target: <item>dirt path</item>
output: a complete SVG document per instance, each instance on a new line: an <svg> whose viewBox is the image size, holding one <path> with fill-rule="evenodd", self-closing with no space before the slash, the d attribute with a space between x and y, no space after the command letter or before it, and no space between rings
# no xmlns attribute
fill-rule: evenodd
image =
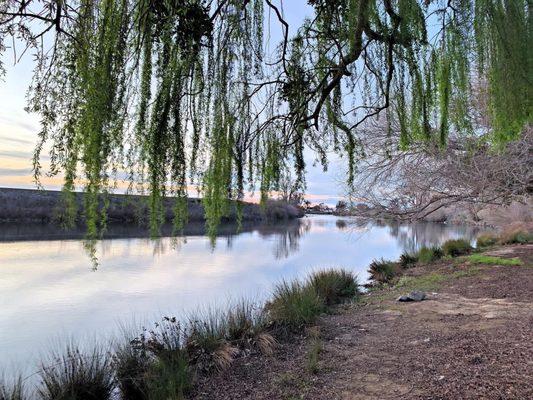
<svg viewBox="0 0 533 400"><path fill-rule="evenodd" d="M282 344L273 357L250 357L238 360L231 369L200 383L193 399L354 399L533 399L533 244L495 250L490 253L504 258L517 257L523 261L523 266L473 265L463 259L410 269L398 288L371 293L364 304L356 304L339 308L336 314L324 316L313 330L320 339L311 340L307 334L289 344ZM399 303L395 301L397 295L414 288L428 290L429 300L416 303ZM317 351L318 342L322 348L316 365L312 363L310 354Z"/></svg>

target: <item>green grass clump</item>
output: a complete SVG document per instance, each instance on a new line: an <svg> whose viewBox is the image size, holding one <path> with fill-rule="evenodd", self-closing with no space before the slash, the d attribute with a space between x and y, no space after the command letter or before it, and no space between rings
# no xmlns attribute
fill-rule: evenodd
<svg viewBox="0 0 533 400"><path fill-rule="evenodd" d="M114 387L114 375L111 366L111 362L106 352L95 349L91 352L87 354L83 354L76 346L69 345L64 353L60 355L55 355L49 366L43 366L40 372L41 384L37 391L41 400L104 400L111 399Z"/></svg>
<svg viewBox="0 0 533 400"><path fill-rule="evenodd" d="M245 300L243 300L232 306L224 316L224 322L225 338L229 341L235 342L244 341L248 341L255 337L258 334L264 331L266 326L266 319L263 310L258 308L254 303Z"/></svg>
<svg viewBox="0 0 533 400"><path fill-rule="evenodd" d="M311 286L326 305L338 304L347 300L354 298L360 294L356 276L352 273L341 269L332 269L314 272L308 279L308 285Z"/></svg>
<svg viewBox="0 0 533 400"><path fill-rule="evenodd" d="M203 315L197 315L191 318L189 322L186 339L186 346L190 349L197 349L205 354L211 354L223 345L227 327L223 318L223 315L215 311L211 311Z"/></svg>
<svg viewBox="0 0 533 400"><path fill-rule="evenodd" d="M314 322L317 316L325 310L324 302L311 285L305 285L297 281L289 282L283 281L275 287L272 299L266 306L269 312L270 320L278 326L293 330Z"/></svg>
<svg viewBox="0 0 533 400"><path fill-rule="evenodd" d="M450 275L454 278L456 278L469 277L474 276L478 274L482 271L480 268L469 268L467 269L456 271L452 274Z"/></svg>
<svg viewBox="0 0 533 400"><path fill-rule="evenodd" d="M407 268L415 264L418 260L418 258L416 254L411 254L409 253L405 252L399 257L399 262L402 268Z"/></svg>
<svg viewBox="0 0 533 400"><path fill-rule="evenodd" d="M474 254L468 257L468 259L471 262L479 264L502 265L507 266L516 266L523 265L522 261L517 258L503 258L491 256L480 254Z"/></svg>
<svg viewBox="0 0 533 400"><path fill-rule="evenodd" d="M192 374L189 362L191 357L185 346L186 339L185 330L179 322L174 318L165 317L154 329L148 332L146 330L138 337L118 347L113 356L113 364L117 386L120 390L122 398L126 400L152 400L183 399L185 395L192 385Z"/></svg>
<svg viewBox="0 0 533 400"><path fill-rule="evenodd" d="M11 383L10 384L0 381L0 400L22 400L26 399L24 393L24 389L21 378L18 379Z"/></svg>
<svg viewBox="0 0 533 400"><path fill-rule="evenodd" d="M158 359L149 373L148 384L149 400L166 400L170 399L181 400L185 398L185 395L192 385L191 380L191 375L188 361L185 352L174 352L172 353L167 353L167 357Z"/></svg>
<svg viewBox="0 0 533 400"><path fill-rule="evenodd" d="M442 250L440 247L434 246L432 247L423 247L418 251L417 256L419 261L423 263L427 263L435 261L439 259L444 255Z"/></svg>
<svg viewBox="0 0 533 400"><path fill-rule="evenodd" d="M485 234L479 236L476 241L476 247L479 248L483 248L492 246L497 243L497 237L493 235L489 234Z"/></svg>
<svg viewBox="0 0 533 400"><path fill-rule="evenodd" d="M368 272L369 272L371 280L378 283L389 283L397 275L398 269L398 265L394 262L383 259L378 260L374 260L370 263Z"/></svg>
<svg viewBox="0 0 533 400"><path fill-rule="evenodd" d="M456 239L452 240L447 240L442 246L442 250L444 255L448 256L455 257L462 255L467 254L472 250L472 248L469 241L462 239Z"/></svg>
<svg viewBox="0 0 533 400"><path fill-rule="evenodd" d="M137 348L149 352L154 361L147 372L147 380L146 385L150 400L183 399L185 395L192 385L192 377L189 362L191 358L185 345L187 340L186 329L174 318L165 317L161 323L156 325L156 329L150 332L149 335L143 334L136 343Z"/></svg>
<svg viewBox="0 0 533 400"><path fill-rule="evenodd" d="M201 315L190 320L187 333L186 346L188 353L193 359L195 364L199 364L202 369L206 370L213 369L223 369L229 366L240 349L257 349L263 353L271 354L276 343L273 337L266 332L267 325L266 314L263 309L248 301L243 300L228 308L228 312L212 311L205 315Z"/></svg>
<svg viewBox="0 0 533 400"><path fill-rule="evenodd" d="M444 282L449 279L446 275L437 273L433 273L429 274L416 277L410 276L402 276L399 280L395 287L403 289L408 291L413 290L436 290L442 282Z"/></svg>
<svg viewBox="0 0 533 400"><path fill-rule="evenodd" d="M146 349L134 345L135 341L128 340L126 344L119 345L113 356L113 366L115 371L116 381L123 398L130 400L148 400L148 379L154 364L154 360L150 356Z"/></svg>

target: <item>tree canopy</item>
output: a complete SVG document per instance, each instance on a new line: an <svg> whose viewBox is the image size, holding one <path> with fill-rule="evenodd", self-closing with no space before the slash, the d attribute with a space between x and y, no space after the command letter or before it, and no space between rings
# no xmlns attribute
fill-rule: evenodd
<svg viewBox="0 0 533 400"><path fill-rule="evenodd" d="M5 52L16 40L35 52L35 73L30 91L29 109L40 114L42 127L34 159L35 179L41 175L40 156L45 144L50 144L51 174L63 173L66 199L80 180L85 186L88 233L94 236L105 225L104 212L99 211L99 196L112 188L116 178L125 173L131 189L149 193L151 230L155 235L163 219L162 196L176 196L175 225L178 230L186 220L187 185L200 186L208 223L212 233L227 210L229 199L242 199L246 189L260 188L263 197L276 190L288 170L293 170L298 187L305 189L304 148L312 149L326 169L329 151L346 156L349 182L353 182L357 158L366 153L357 129L368 120L383 115L385 119L398 121L400 134L384 144L392 149L407 148L423 140L445 145L450 130L467 136L480 134L469 104L473 87L486 87L490 124L487 140L496 145L518 138L531 119L531 45L532 41L531 6L529 0L307 0L313 12L297 29L290 30L279 0L2 0L0 7L0 51ZM277 25L282 40L275 44L265 32L266 21Z"/></svg>

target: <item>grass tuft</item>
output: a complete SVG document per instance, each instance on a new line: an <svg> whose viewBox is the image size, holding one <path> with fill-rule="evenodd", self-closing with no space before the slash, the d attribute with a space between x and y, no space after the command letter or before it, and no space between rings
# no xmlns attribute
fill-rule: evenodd
<svg viewBox="0 0 533 400"><path fill-rule="evenodd" d="M275 325L286 328L289 330L294 330L314 322L317 316L325 310L323 301L312 287L304 285L297 281L289 282L283 281L275 287L272 299L266 306L269 313L270 319Z"/></svg>
<svg viewBox="0 0 533 400"><path fill-rule="evenodd" d="M478 264L500 265L509 266L518 266L523 264L521 260L517 258L503 258L478 254L474 254L468 257L468 259L471 262Z"/></svg>
<svg viewBox="0 0 533 400"><path fill-rule="evenodd" d="M24 389L23 385L22 380L20 377L10 384L0 381L0 400L23 400L27 398L24 393Z"/></svg>
<svg viewBox="0 0 533 400"><path fill-rule="evenodd" d="M167 354L169 357L162 359L158 359L150 371L148 378L148 382L149 400L166 400L171 399L176 400L180 400L184 399L187 392L191 387L191 378L189 365L186 356L184 352L174 352L171 354Z"/></svg>
<svg viewBox="0 0 533 400"><path fill-rule="evenodd" d="M341 303L354 298L360 295L359 287L356 276L352 273L341 269L332 269L328 270L322 270L311 274L308 280L308 285L313 288L318 295L324 302L328 306Z"/></svg>
<svg viewBox="0 0 533 400"><path fill-rule="evenodd" d="M111 362L107 353L95 348L89 354L84 354L76 347L72 345L68 345L65 352L60 355L54 355L53 363L49 366L42 366L40 374L41 380L41 384L38 390L39 397L43 400L106 400L111 398L114 387L114 375L111 366Z"/></svg>
<svg viewBox="0 0 533 400"><path fill-rule="evenodd" d="M419 261L423 263L429 263L435 261L439 259L444 255L442 250L440 247L434 246L432 247L423 247L418 251L417 256Z"/></svg>
<svg viewBox="0 0 533 400"><path fill-rule="evenodd" d="M375 282L382 283L387 283L391 282L393 278L397 275L398 271L398 264L392 261L381 259L379 260L374 260L370 263L368 272L369 272L371 280Z"/></svg>
<svg viewBox="0 0 533 400"><path fill-rule="evenodd" d="M402 268L408 268L413 265L418 261L418 258L416 254L412 254L405 252L399 257L399 262Z"/></svg>
<svg viewBox="0 0 533 400"><path fill-rule="evenodd" d="M116 379L118 387L124 399L133 400L148 400L148 379L152 368L154 364L154 360L150 356L144 347L135 346L136 341L129 341L125 344L119 345L113 356L113 365L115 372Z"/></svg>
<svg viewBox="0 0 533 400"><path fill-rule="evenodd" d="M469 241L462 239L456 239L452 240L447 240L442 246L442 250L444 255L454 257L467 254L472 250L472 248Z"/></svg>
<svg viewBox="0 0 533 400"><path fill-rule="evenodd" d="M485 234L479 236L476 241L476 247L479 248L484 248L492 246L496 244L498 239L496 236L489 234Z"/></svg>

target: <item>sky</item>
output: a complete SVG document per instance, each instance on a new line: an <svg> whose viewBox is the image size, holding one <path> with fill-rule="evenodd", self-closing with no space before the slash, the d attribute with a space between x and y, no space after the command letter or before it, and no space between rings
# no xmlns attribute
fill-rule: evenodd
<svg viewBox="0 0 533 400"><path fill-rule="evenodd" d="M39 115L25 112L26 102L26 93L31 81L32 76L33 62L31 54L25 54L16 65L13 59L13 52L8 49L2 57L7 71L5 77L0 82L0 187L36 188L32 175L32 156L40 128ZM333 206L339 199L342 188L342 163L332 154L328 171L324 173L321 166L314 166L314 155L310 150L305 153L307 168L307 199L314 203L324 202ZM284 0L283 5L284 18L289 22L293 33L303 20L311 11L306 0ZM45 189L56 190L61 189L61 177L49 178L43 176L42 183ZM272 15L271 35L272 43L277 42L280 33L276 30L277 22ZM44 169L48 164L48 158L44 154L41 160ZM269 30L267 22L265 31Z"/></svg>

